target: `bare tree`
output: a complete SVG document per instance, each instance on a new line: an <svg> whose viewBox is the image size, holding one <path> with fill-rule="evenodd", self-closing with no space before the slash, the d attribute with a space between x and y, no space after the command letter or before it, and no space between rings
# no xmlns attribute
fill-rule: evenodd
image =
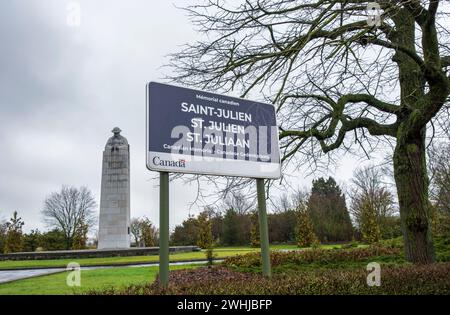
<svg viewBox="0 0 450 315"><path fill-rule="evenodd" d="M384 228L388 228L389 221L396 213L395 203L393 194L391 192L383 182L383 169L372 166L365 167L356 169L352 180L353 186L350 193L351 199L350 211L357 226L360 230L367 218L368 213L373 214L375 220L374 224L378 226L378 230L382 232Z"/></svg>
<svg viewBox="0 0 450 315"><path fill-rule="evenodd" d="M276 213L280 213L285 212L291 210L296 210L300 206L306 206L309 196L309 192L305 188L301 189L297 188L292 190L292 192L289 196L287 192L282 193L278 199L272 200L272 206Z"/></svg>
<svg viewBox="0 0 450 315"><path fill-rule="evenodd" d="M138 218L132 218L130 222L130 231L132 236L133 236L135 244L135 246L140 247L142 246L141 241L142 237L141 220Z"/></svg>
<svg viewBox="0 0 450 315"><path fill-rule="evenodd" d="M437 132L448 127L448 118L450 82L447 71L450 64L450 54L448 17L449 5L445 1L393 0L380 0L380 21L377 16L368 19L368 1L354 0L317 0L313 1L249 0L238 4L217 0L210 0L186 8L196 28L205 35L205 40L187 45L184 50L173 55L172 64L175 73L171 78L180 83L223 92L239 90L242 97L258 95L277 106L284 167L290 162L297 167L307 162L316 169L321 167L322 156L326 154L329 163L335 161L339 152L361 152L368 156L381 145L393 149L392 157L405 243L405 255L410 262L427 263L434 261L434 251L429 222L428 180L425 155L427 125Z"/></svg>
<svg viewBox="0 0 450 315"><path fill-rule="evenodd" d="M137 247L149 247L156 246L158 239L158 230L149 219L145 216L139 218L132 218L130 225L131 233L133 236L135 243Z"/></svg>
<svg viewBox="0 0 450 315"><path fill-rule="evenodd" d="M299 189L299 188L295 190L291 196L291 203L292 209L296 209L300 206L302 207L306 207L310 196L310 192L305 188Z"/></svg>
<svg viewBox="0 0 450 315"><path fill-rule="evenodd" d="M352 181L353 187L351 191L352 204L358 203L358 199L367 198L375 210L376 208L377 217L384 218L395 215L396 209L393 195L385 185L384 186L383 179L382 170L373 166L366 166L366 167L355 169ZM357 209L353 209L353 215L357 217L358 216Z"/></svg>
<svg viewBox="0 0 450 315"><path fill-rule="evenodd" d="M240 215L247 214L254 206L246 197L246 196L239 192L232 192L224 201L224 205L226 209L232 209L236 211L236 213Z"/></svg>
<svg viewBox="0 0 450 315"><path fill-rule="evenodd" d="M51 228L55 228L60 230L64 233L66 240L66 248L68 249L72 248L74 239L78 230L84 225L91 227L96 223L95 210L97 205L91 191L84 187L79 188L63 186L59 192L55 192L49 195L44 202L44 206L42 212L44 222Z"/></svg>
<svg viewBox="0 0 450 315"><path fill-rule="evenodd" d="M289 197L287 193L283 193L278 199L273 202L273 207L276 213L280 213L285 212L289 210L292 210L292 202Z"/></svg>

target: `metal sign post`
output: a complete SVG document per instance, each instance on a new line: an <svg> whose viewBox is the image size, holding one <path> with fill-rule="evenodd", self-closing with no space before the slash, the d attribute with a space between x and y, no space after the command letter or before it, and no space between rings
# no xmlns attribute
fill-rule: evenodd
<svg viewBox="0 0 450 315"><path fill-rule="evenodd" d="M146 162L148 170L160 172L160 282L162 287L168 287L169 269L169 173L176 173L255 178L257 182L260 234L263 275L271 277L268 230L264 184L264 179L276 179L281 177L281 164L275 108L269 104L202 91L153 82L147 84L147 103Z"/></svg>
<svg viewBox="0 0 450 315"><path fill-rule="evenodd" d="M159 249L159 273L161 286L165 288L168 286L169 276L169 173L165 172L160 172L160 223L159 230L160 228Z"/></svg>
<svg viewBox="0 0 450 315"><path fill-rule="evenodd" d="M263 275L267 277L271 277L270 254L269 245L268 228L266 206L266 199L265 194L264 179L256 179L257 185L257 191L259 218L260 239L261 249L262 265Z"/></svg>

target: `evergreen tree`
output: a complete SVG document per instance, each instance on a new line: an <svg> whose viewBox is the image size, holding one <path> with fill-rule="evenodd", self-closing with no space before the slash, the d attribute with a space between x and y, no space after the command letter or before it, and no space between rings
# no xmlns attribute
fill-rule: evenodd
<svg viewBox="0 0 450 315"><path fill-rule="evenodd" d="M39 231L38 229L34 230L30 230L32 231L28 234L24 234L24 246L23 250L26 252L34 252L40 246L40 242L42 235Z"/></svg>
<svg viewBox="0 0 450 315"><path fill-rule="evenodd" d="M297 217L296 228L296 235L297 245L300 247L308 247L312 245L318 241L316 235L315 235L313 226L311 222L307 207L303 205L299 205L296 212Z"/></svg>
<svg viewBox="0 0 450 315"><path fill-rule="evenodd" d="M0 222L0 253L3 253L4 251L6 240L6 234L7 232L6 223Z"/></svg>
<svg viewBox="0 0 450 315"><path fill-rule="evenodd" d="M81 249L85 249L87 244L88 238L87 233L88 235L89 226L85 221L83 217L82 217L80 222L77 226L73 239L72 249L78 250Z"/></svg>
<svg viewBox="0 0 450 315"><path fill-rule="evenodd" d="M251 214L251 222L250 241L250 245L253 247L260 247L260 240L259 221L258 213L257 211L253 211Z"/></svg>
<svg viewBox="0 0 450 315"><path fill-rule="evenodd" d="M10 219L6 224L7 231L6 236L4 252L7 253L11 253L23 251L24 243L22 228L25 224L22 220L18 215L17 211L15 211Z"/></svg>
<svg viewBox="0 0 450 315"><path fill-rule="evenodd" d="M171 241L173 245L182 246L189 246L197 244L198 238L198 226L196 218L190 216L189 218L183 221L181 225L176 226L171 236Z"/></svg>
<svg viewBox="0 0 450 315"><path fill-rule="evenodd" d="M66 238L65 233L57 229L53 229L53 230L43 233L40 237L39 243L39 247L42 247L42 249L48 251L63 250L67 248Z"/></svg>
<svg viewBox="0 0 450 315"><path fill-rule="evenodd" d="M237 213L234 209L230 208L226 212L224 216L223 223L223 235L222 239L223 245L237 245L238 241L238 222L237 217L238 219Z"/></svg>
<svg viewBox="0 0 450 315"><path fill-rule="evenodd" d="M329 176L328 180L321 178L314 180L310 196L308 202L308 209L315 233L321 242L327 242L348 241L352 240L353 234L353 228L348 210L346 206L345 198L340 189L333 178Z"/></svg>
<svg viewBox="0 0 450 315"><path fill-rule="evenodd" d="M381 233L377 218L377 214L374 208L370 204L369 200L364 200L361 205L361 217L360 228L362 236L362 240L366 243L371 244L378 242L381 238Z"/></svg>
<svg viewBox="0 0 450 315"><path fill-rule="evenodd" d="M144 217L141 221L140 226L141 224L142 242L145 247L153 247L157 245L158 241L158 231L151 221L146 217Z"/></svg>
<svg viewBox="0 0 450 315"><path fill-rule="evenodd" d="M197 219L199 235L198 234L197 246L203 249L208 249L212 248L213 244L212 227L212 222L207 211L202 211L204 212L200 213Z"/></svg>
<svg viewBox="0 0 450 315"><path fill-rule="evenodd" d="M284 243L292 243L296 242L296 220L297 215L295 210L293 208L292 210L282 211L284 212L272 213L268 214L269 239L273 242Z"/></svg>

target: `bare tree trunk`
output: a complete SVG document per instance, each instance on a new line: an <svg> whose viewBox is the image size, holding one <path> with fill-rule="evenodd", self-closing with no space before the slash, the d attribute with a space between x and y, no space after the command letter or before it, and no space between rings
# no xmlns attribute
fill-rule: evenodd
<svg viewBox="0 0 450 315"><path fill-rule="evenodd" d="M425 137L425 129L413 134L402 135L402 128L400 128L397 143L394 154L394 172L399 202L402 227L404 238L405 255L407 260L414 263L419 263L423 264L430 263L435 261L434 249L431 232L430 215L431 208L428 197L428 178L426 166Z"/></svg>

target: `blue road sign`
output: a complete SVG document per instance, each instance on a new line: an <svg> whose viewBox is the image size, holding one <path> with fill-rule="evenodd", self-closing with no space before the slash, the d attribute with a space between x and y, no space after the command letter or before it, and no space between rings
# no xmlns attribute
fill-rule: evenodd
<svg viewBox="0 0 450 315"><path fill-rule="evenodd" d="M275 109L273 105L196 90L152 82L147 85L147 168L154 171L260 178L278 179L281 175L280 164L280 156Z"/></svg>

